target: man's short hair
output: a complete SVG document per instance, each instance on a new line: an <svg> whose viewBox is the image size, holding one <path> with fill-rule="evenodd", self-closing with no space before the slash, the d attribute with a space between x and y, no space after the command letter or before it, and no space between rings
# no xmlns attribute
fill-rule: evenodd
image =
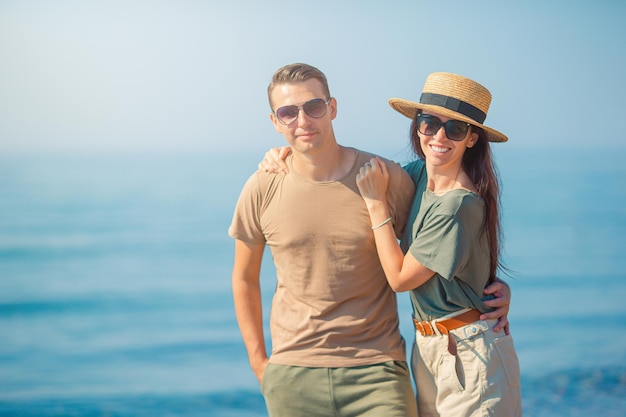
<svg viewBox="0 0 626 417"><path fill-rule="evenodd" d="M268 96L270 103L270 107L273 108L271 100L271 94L276 85L289 83L304 82L310 79L317 79L321 84L327 99L330 98L330 93L326 77L322 71L310 65L302 63L294 63L282 67L275 72L271 82L268 87Z"/></svg>

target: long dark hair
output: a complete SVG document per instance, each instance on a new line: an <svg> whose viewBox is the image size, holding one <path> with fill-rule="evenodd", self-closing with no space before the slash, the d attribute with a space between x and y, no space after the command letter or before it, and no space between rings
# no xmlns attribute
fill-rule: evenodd
<svg viewBox="0 0 626 417"><path fill-rule="evenodd" d="M465 150L462 161L462 168L471 180L485 204L485 219L483 223L483 232L487 237L490 253L489 284L496 279L498 270L507 271L500 259L502 235L500 216L500 182L496 167L492 157L491 149L485 133L481 128L471 125L471 133L478 133L478 139L474 146ZM411 143L414 151L420 159L425 160L425 155L422 149L417 128L417 113L411 124Z"/></svg>

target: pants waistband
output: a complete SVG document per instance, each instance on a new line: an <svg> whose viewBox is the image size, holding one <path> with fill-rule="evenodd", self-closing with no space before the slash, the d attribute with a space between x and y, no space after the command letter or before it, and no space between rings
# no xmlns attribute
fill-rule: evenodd
<svg viewBox="0 0 626 417"><path fill-rule="evenodd" d="M478 320L481 314L477 309L471 309L458 315L449 318L430 321L420 321L414 318L413 320L416 330L420 332L422 336L447 335L450 331L474 322Z"/></svg>

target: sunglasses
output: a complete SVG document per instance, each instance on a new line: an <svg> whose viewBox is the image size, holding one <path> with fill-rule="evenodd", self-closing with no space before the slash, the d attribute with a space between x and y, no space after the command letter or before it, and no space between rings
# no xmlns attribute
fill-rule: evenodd
<svg viewBox="0 0 626 417"><path fill-rule="evenodd" d="M454 141L462 141L465 137L471 124L457 120L449 120L444 123L440 119L435 116L426 114L417 114L417 129L422 135L432 136L436 134L443 125L447 138Z"/></svg>
<svg viewBox="0 0 626 417"><path fill-rule="evenodd" d="M326 100L320 98L316 98L306 102L301 106L291 105L280 107L274 113L280 123L288 125L294 122L298 117L301 108L305 114L313 118L321 118L326 114L327 106L331 99L330 97Z"/></svg>

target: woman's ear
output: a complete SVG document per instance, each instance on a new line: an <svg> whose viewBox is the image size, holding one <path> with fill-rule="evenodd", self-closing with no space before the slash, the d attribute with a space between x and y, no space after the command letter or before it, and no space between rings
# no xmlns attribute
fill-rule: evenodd
<svg viewBox="0 0 626 417"><path fill-rule="evenodd" d="M468 141L467 148L471 148L475 145L477 141L479 136L477 133L473 132L472 132Z"/></svg>

